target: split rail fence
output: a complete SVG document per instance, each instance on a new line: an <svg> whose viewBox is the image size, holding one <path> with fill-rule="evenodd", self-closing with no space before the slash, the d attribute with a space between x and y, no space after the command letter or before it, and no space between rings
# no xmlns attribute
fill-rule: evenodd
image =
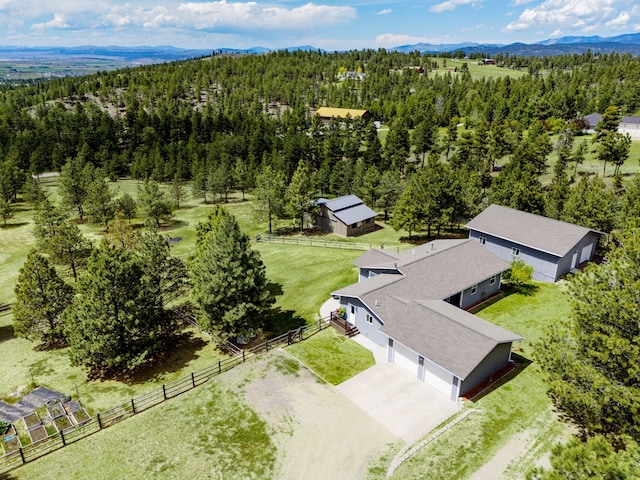
<svg viewBox="0 0 640 480"><path fill-rule="evenodd" d="M330 326L330 319L321 319L316 322L302 326L250 348L240 350L228 358L164 384L111 409L97 414L81 424L60 431L36 443L31 444L8 453L0 457L0 475L89 436L123 420L188 391L233 368L257 356L275 348L292 344L304 340Z"/></svg>
<svg viewBox="0 0 640 480"><path fill-rule="evenodd" d="M379 247L370 243L354 242L328 240L313 238L279 236L267 234L256 235L256 242L261 243L268 243L280 245L292 245L309 246L350 250L368 250ZM381 249L390 249L398 253L401 249L397 246L389 247L383 244L379 245Z"/></svg>

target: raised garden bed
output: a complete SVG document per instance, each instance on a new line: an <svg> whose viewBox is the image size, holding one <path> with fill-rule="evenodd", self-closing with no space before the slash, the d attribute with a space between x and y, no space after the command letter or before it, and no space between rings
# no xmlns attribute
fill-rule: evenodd
<svg viewBox="0 0 640 480"><path fill-rule="evenodd" d="M67 416L64 408L61 403L57 402L51 405L47 405L46 407L49 415L52 420L54 420L59 417L63 416Z"/></svg>
<svg viewBox="0 0 640 480"><path fill-rule="evenodd" d="M73 427L73 425L67 416L68 415L64 415L58 417L53 420L54 425L55 425L58 431L63 431Z"/></svg>
<svg viewBox="0 0 640 480"><path fill-rule="evenodd" d="M42 440L46 439L49 435L43 425L38 425L28 430L28 433L32 443L35 443Z"/></svg>
<svg viewBox="0 0 640 480"><path fill-rule="evenodd" d="M38 415L35 411L23 417L22 419L24 423L27 430L40 425L42 424L42 422Z"/></svg>
<svg viewBox="0 0 640 480"><path fill-rule="evenodd" d="M16 435L9 435L4 438L1 443L5 454L8 454L21 448L21 443L19 437Z"/></svg>
<svg viewBox="0 0 640 480"><path fill-rule="evenodd" d="M4 430L4 431L0 433L0 441L2 441L7 437L11 436L15 436L17 434L16 431L15 427L11 424L9 424L8 428L2 430Z"/></svg>
<svg viewBox="0 0 640 480"><path fill-rule="evenodd" d="M86 422L91 418L87 412L84 408L80 408L82 409L72 412L71 415L72 419L76 424L80 425Z"/></svg>

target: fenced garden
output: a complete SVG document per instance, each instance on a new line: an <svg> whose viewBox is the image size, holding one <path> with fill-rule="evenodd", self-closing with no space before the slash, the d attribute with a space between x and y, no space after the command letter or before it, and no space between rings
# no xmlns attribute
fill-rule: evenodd
<svg viewBox="0 0 640 480"><path fill-rule="evenodd" d="M13 424L0 438L4 451L0 459L0 474L5 473L102 430L136 414L140 413L205 383L211 379L259 355L279 347L290 345L306 339L331 325L326 319L321 319L265 341L250 348L239 350L227 358L209 366L173 380L106 411L100 412L92 417L82 408L67 408L60 402L52 402L45 410L56 430L49 434L38 414L34 413L21 418L28 432L31 443L23 446Z"/></svg>

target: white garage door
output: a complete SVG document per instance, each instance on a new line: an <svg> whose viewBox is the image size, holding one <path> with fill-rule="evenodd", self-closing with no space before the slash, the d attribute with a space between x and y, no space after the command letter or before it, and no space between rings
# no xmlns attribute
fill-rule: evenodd
<svg viewBox="0 0 640 480"><path fill-rule="evenodd" d="M589 244L584 247L583 247L580 258L580 263L582 263L590 259L592 250L593 244Z"/></svg>
<svg viewBox="0 0 640 480"><path fill-rule="evenodd" d="M409 350L398 342L395 342L395 348L394 363L400 366L409 372L415 377L417 378L418 368L418 361L417 354Z"/></svg>
<svg viewBox="0 0 640 480"><path fill-rule="evenodd" d="M436 365L430 362L426 358L425 363L425 382L431 385L448 396L451 394L453 376Z"/></svg>

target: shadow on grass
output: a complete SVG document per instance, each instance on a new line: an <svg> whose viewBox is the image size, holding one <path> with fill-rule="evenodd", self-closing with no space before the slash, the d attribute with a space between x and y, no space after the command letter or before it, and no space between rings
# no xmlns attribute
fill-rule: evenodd
<svg viewBox="0 0 640 480"><path fill-rule="evenodd" d="M444 239L465 239L468 237L468 233L465 229L453 228L442 231L430 236L423 233L419 234L415 234L410 237L406 236L400 238L400 242L416 245L427 243L433 240Z"/></svg>
<svg viewBox="0 0 640 480"><path fill-rule="evenodd" d="M2 325L4 326L0 326L0 342L11 340L16 338L14 330L12 325Z"/></svg>
<svg viewBox="0 0 640 480"><path fill-rule="evenodd" d="M271 296L275 298L275 297L283 295L283 288L282 284L269 282L266 286L266 289L270 292Z"/></svg>
<svg viewBox="0 0 640 480"><path fill-rule="evenodd" d="M539 286L535 284L513 285L507 284L503 284L502 289L506 297L515 294L519 294L525 296L532 296L539 290Z"/></svg>
<svg viewBox="0 0 640 480"><path fill-rule="evenodd" d="M306 324L306 320L298 315L292 310L283 310L279 308L272 309L267 315L264 330L264 336L267 338L271 338L277 336Z"/></svg>
<svg viewBox="0 0 640 480"><path fill-rule="evenodd" d="M0 473L0 480L12 480L17 479L17 477L8 472L6 473Z"/></svg>
<svg viewBox="0 0 640 480"><path fill-rule="evenodd" d="M514 369L490 384L480 390L479 392L468 400L475 403L491 393L514 379L528 367L533 363L533 361L523 356L513 352L511 357L517 366ZM481 382L481 385L485 382Z"/></svg>
<svg viewBox="0 0 640 480"><path fill-rule="evenodd" d="M145 383L151 380L162 380L166 374L173 373L180 371L190 362L198 358L198 351L202 349L207 345L206 341L199 337L195 337L191 332L183 332L176 337L172 343L153 363L142 367L132 372L125 372L111 376L107 375L102 376L98 375L96 379L112 379L117 380L129 385Z"/></svg>
<svg viewBox="0 0 640 480"><path fill-rule="evenodd" d="M15 229L28 225L28 222L21 222L15 223L9 222L5 225L0 223L0 229L7 230Z"/></svg>

